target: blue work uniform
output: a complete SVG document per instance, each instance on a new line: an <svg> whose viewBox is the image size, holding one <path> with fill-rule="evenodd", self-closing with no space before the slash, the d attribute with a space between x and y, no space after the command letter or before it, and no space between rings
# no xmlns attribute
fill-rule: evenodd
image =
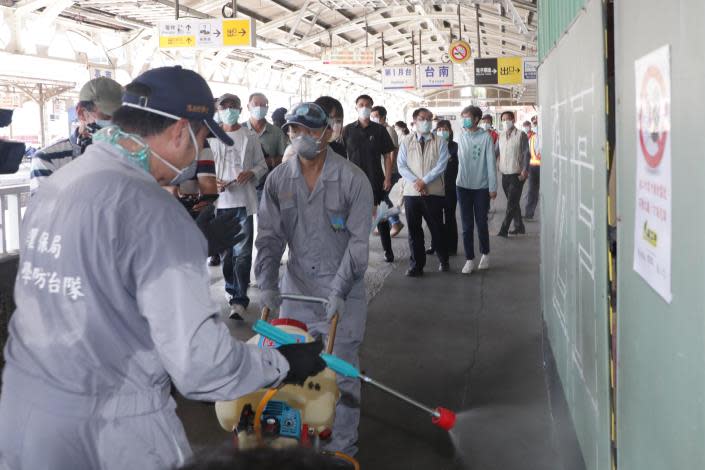
<svg viewBox="0 0 705 470"><path fill-rule="evenodd" d="M107 143L99 142L87 148L86 156L61 168L37 190L24 216L15 297L17 308L10 321L0 404L0 463L14 469L161 469L181 466L192 453L170 395L172 381L185 397L198 400L230 400L264 387L279 384L290 370L286 359L275 350L263 350L236 341L217 317L218 307L211 299L206 264L206 241L185 209L148 174Z"/></svg>
<svg viewBox="0 0 705 470"><path fill-rule="evenodd" d="M280 260L288 243L289 256L281 283L281 292L329 298L332 294L345 299L345 310L339 321L334 350L334 354L356 365L359 363L358 350L364 335L367 311L364 277L368 264L369 242L372 222L373 194L368 178L360 169L328 148L323 168L312 192L308 189L298 158L293 158L274 169L267 179L259 210L259 228L256 243L258 251L255 268L257 279L263 289L276 289L278 285ZM341 397L337 405L332 440L328 448L355 455L360 413L360 380L338 376ZM306 323L313 336L326 337L329 329L323 305L284 300L280 317L296 319Z"/></svg>

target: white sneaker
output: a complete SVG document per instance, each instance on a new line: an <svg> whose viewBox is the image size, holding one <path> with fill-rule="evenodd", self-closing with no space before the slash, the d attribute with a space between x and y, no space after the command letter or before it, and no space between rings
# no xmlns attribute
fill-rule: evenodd
<svg viewBox="0 0 705 470"><path fill-rule="evenodd" d="M489 254L483 254L481 257L478 267L479 270L485 270L489 268L490 267L490 263Z"/></svg>
<svg viewBox="0 0 705 470"><path fill-rule="evenodd" d="M243 321L244 320L243 315L244 315L246 310L245 307L239 304L233 304L230 309L229 318L235 320L239 321Z"/></svg>
<svg viewBox="0 0 705 470"><path fill-rule="evenodd" d="M464 265L461 271L463 275L464 274L470 274L475 268L474 258L473 260L467 260Z"/></svg>

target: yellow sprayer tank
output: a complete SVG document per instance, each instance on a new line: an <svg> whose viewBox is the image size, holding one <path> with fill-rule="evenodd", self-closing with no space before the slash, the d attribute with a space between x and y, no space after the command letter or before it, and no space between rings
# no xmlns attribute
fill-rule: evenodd
<svg viewBox="0 0 705 470"><path fill-rule="evenodd" d="M301 412L302 425L308 430L309 435L314 434L324 440L330 436L335 415L335 406L339 397L339 392L336 382L336 373L327 367L319 374L306 380L303 386L293 385L286 385L280 388L271 399L284 402L290 407L297 409ZM245 408L248 404L252 410L256 409L268 389L263 389L232 401L217 402L215 406L217 417L222 428L229 432L235 432ZM314 342L313 338L309 333L304 323L291 319L278 319L270 322L288 333L297 337L300 342ZM239 447L243 449L257 446L256 438L242 429L238 434ZM260 348L277 347L272 341L259 335L255 335L246 343L257 344ZM280 437L269 444L274 447L285 447L299 445L294 438Z"/></svg>

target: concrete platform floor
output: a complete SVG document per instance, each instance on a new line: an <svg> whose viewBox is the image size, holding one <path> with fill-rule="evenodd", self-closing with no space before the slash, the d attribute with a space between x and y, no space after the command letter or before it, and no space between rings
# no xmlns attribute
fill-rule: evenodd
<svg viewBox="0 0 705 470"><path fill-rule="evenodd" d="M459 412L456 428L450 435L432 425L429 416L372 387L364 386L358 457L363 469L451 469L510 470L515 469L552 470L561 468L556 451L542 364L541 317L539 302L539 222L526 222L528 234L506 240L495 236L504 213L504 201L500 199L494 203L496 211L491 222L491 270L465 276L460 273L464 259L461 241L458 256L451 258L452 273L437 273L437 259L429 257L424 278L405 278L406 260L398 260L391 266L383 264L378 238L373 237L371 243L371 272L368 280L369 310L366 338L361 351L362 369L370 376L432 407L443 406ZM217 445L229 439L229 435L220 429L211 405L179 400L179 411L195 451L205 446ZM245 324L230 324L233 334L242 340L252 336L249 329L257 314L252 306ZM397 257L409 257L405 229L394 242ZM222 298L222 283L213 269L213 294ZM254 304L258 292L252 288Z"/></svg>

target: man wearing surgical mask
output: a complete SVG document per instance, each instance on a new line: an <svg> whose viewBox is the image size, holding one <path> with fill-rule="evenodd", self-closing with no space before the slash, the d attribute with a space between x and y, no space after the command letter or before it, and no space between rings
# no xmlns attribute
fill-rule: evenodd
<svg viewBox="0 0 705 470"><path fill-rule="evenodd" d="M262 349L235 340L218 316L218 307L210 297L210 280L204 261L207 243L184 207L161 186L178 184L193 174L197 155L209 130L227 145L233 141L213 122L212 94L205 80L195 72L174 66L148 70L126 86L123 104L113 115L113 125L95 133L85 155L52 176L38 189L24 216L19 260L20 270L14 290L17 307L10 322L0 397L0 458L7 469L129 469L157 470L182 467L192 453L170 392L172 384L187 398L203 401L231 400L265 387L299 382L323 369L319 345L292 345L277 349Z"/></svg>
<svg viewBox="0 0 705 470"><path fill-rule="evenodd" d="M287 144L287 139L283 131L266 120L269 111L268 100L264 94L260 93L252 93L249 98L248 103L249 119L244 125L250 130L256 133L262 146L264 156L269 172L281 163ZM261 179L257 185L258 199L264 186L266 175L265 178Z"/></svg>
<svg viewBox="0 0 705 470"><path fill-rule="evenodd" d="M502 126L499 141L500 156L499 161L499 169L502 174L502 186L507 199L507 205L505 217L497 236L507 238L509 234L516 235L525 233L520 206L520 201L524 184L529 173L530 154L527 134L515 127L515 114L511 111L505 111L501 114ZM508 231L513 221L514 230Z"/></svg>
<svg viewBox="0 0 705 470"><path fill-rule="evenodd" d="M369 240L372 222L373 192L367 177L358 167L336 154L328 144L335 137L330 125L334 121L317 103L300 103L287 114L285 127L297 156L286 161L272 172L266 182L259 212L259 229L256 243L258 250L255 270L262 292L261 298L264 305L275 311L280 309L280 316L298 320L306 324L310 333L317 337L327 335L333 315L338 312L339 320L333 354L358 366L358 351L364 336L367 308L364 277L368 264ZM350 455L355 455L360 413L360 380L339 376L337 380L341 395L336 407L332 439L326 450L340 451ZM328 298L327 306L281 299L280 292ZM280 283L279 279L280 263L287 244L289 248L289 257Z"/></svg>
<svg viewBox="0 0 705 470"><path fill-rule="evenodd" d="M405 182L403 192L406 217L409 234L410 266L405 275L411 277L423 276L426 262L426 252L422 220L425 220L431 233L433 247L440 262L438 270L444 272L449 271L448 248L443 236L443 210L445 198L445 189L443 177L449 158L448 142L431 133L433 115L429 109L419 107L413 114L416 132L403 138L399 149L398 160L399 171Z"/></svg>
<svg viewBox="0 0 705 470"><path fill-rule="evenodd" d="M37 152L32 158L30 178L30 190L33 194L48 177L84 153L87 147L92 141L92 135L100 129L109 125L113 113L120 107L123 89L116 81L106 77L101 77L90 80L82 87L79 93L79 101L76 107L76 113L78 120L78 126L69 138L63 139L53 143Z"/></svg>
<svg viewBox="0 0 705 470"><path fill-rule="evenodd" d="M360 167L367 176L373 189L375 208L371 217L376 217L377 209L380 203L384 201L386 193L391 190L395 146L385 127L370 120L374 100L369 95L359 95L355 101L358 119L343 128L343 137L348 159ZM385 217L377 226L384 253L385 262L394 262L394 255L392 247L389 221Z"/></svg>
<svg viewBox="0 0 705 470"><path fill-rule="evenodd" d="M232 94L224 94L218 101L217 106L223 129L233 142L230 147L217 139L208 139L213 152L219 196L217 202L217 215L228 214L239 221L242 230L234 239L234 245L222 255L222 270L225 281L225 289L230 298L230 318L242 321L250 300L247 294L250 278L254 232L254 215L257 211L258 201L256 190L257 182L266 175L268 169L260 141L256 133L238 123L241 110L240 98Z"/></svg>
<svg viewBox="0 0 705 470"><path fill-rule="evenodd" d="M268 98L262 93L257 92L250 95L247 106L249 114L249 118L243 126L257 134L261 145L267 167L267 174L257 181L256 190L258 205L259 203L266 179L269 173L277 166L281 163L287 144L287 139L280 127L277 127L266 121L269 110ZM256 285L256 278L254 275L254 270L252 265L251 272L251 281L252 285ZM254 226L253 231L256 235L258 222L256 214L253 220ZM256 248L253 248L252 259L256 258Z"/></svg>

